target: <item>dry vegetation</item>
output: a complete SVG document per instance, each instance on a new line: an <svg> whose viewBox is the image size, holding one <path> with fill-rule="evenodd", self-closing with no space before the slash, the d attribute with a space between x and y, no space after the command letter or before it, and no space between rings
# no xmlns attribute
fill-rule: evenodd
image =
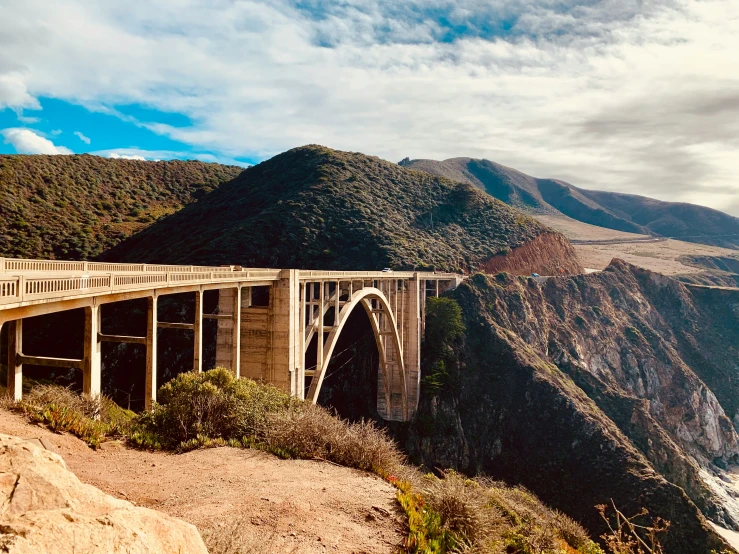
<svg viewBox="0 0 739 554"><path fill-rule="evenodd" d="M0 162L0 256L53 259L89 259L160 219L178 210L240 174L243 168L193 161L176 161L157 162L111 159L88 155L60 156L38 156L2 155Z"/></svg>
<svg viewBox="0 0 739 554"><path fill-rule="evenodd" d="M295 400L271 386L233 378L228 370L216 369L200 374L184 373L161 389L160 402L152 413L138 416L120 409L107 399L90 400L58 386L38 386L22 402L14 405L6 399L3 406L27 414L32 420L45 423L55 430L72 432L94 445L109 436L127 436L132 444L143 447L179 450L227 445L265 449L284 457L324 460L340 465L376 472L398 488L398 501L409 517L404 551L419 553L452 552L532 553L553 554L569 553L596 554L602 552L579 525L565 516L547 508L529 492L484 479L469 479L449 471L440 477L424 473L405 463L405 457L386 433L368 422L352 423L339 419L321 407ZM205 537L212 554L237 554L260 551L243 536L236 523L220 534Z"/></svg>

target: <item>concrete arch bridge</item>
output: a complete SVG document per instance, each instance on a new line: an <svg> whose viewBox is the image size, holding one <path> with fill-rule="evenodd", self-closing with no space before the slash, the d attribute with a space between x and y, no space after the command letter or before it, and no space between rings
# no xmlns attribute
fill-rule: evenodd
<svg viewBox="0 0 739 554"><path fill-rule="evenodd" d="M157 396L157 330L161 328L193 330L194 340L193 371L203 370L203 319L217 319L216 364L229 368L239 377L247 377L273 384L299 398L316 402L337 341L351 313L360 308L368 314L379 353L377 408L380 415L387 420L404 421L412 417L418 405L420 378L420 348L427 297L457 286L463 277L455 274L420 272L318 271L223 267L10 259L0 258L0 328L8 326L8 389L17 401L22 397L23 364L81 369L84 393L95 396L101 394L102 342L145 344L146 348L145 406L150 409ZM84 355L80 360L26 355L23 350L23 319L29 317L84 308ZM148 302L146 334L141 336L107 335L101 327L101 306L144 297ZM162 322L158 316L158 299L164 295L191 293L195 296L195 315L193 323ZM203 314L203 293L218 290L218 313ZM306 368L306 352L315 343L316 364Z"/></svg>

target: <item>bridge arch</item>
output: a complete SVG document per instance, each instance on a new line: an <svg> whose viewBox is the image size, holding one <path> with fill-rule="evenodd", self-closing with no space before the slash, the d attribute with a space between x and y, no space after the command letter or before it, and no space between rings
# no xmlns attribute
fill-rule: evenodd
<svg viewBox="0 0 739 554"><path fill-rule="evenodd" d="M323 345L322 363L317 367L311 380L306 399L314 403L318 401L322 385L334 350L344 327L354 309L361 305L368 315L375 339L380 359L380 371L378 387L378 411L382 409L383 402L388 411L396 400L392 396L392 382L399 379L400 399L403 415L407 412L408 400L407 379L403 355L403 346L395 317L389 301L383 292L377 288L367 287L354 292L340 310L334 324Z"/></svg>

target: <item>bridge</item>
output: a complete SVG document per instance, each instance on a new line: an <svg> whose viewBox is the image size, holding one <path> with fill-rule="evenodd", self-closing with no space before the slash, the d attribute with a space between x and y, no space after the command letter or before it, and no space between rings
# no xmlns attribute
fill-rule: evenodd
<svg viewBox="0 0 739 554"><path fill-rule="evenodd" d="M296 397L317 402L331 357L350 314L356 309L363 309L369 317L379 354L377 410L385 420L408 421L417 408L420 382L420 346L424 328L426 299L458 285L462 276L447 273L376 271L308 271L304 270L118 263L0 258L0 328L8 327L8 391L17 401L22 398L23 364L78 369L82 372L83 393L93 396L101 395L103 342L141 344L146 346L145 408L150 409L157 398L157 330L163 328L192 330L194 338L193 371L203 371L203 319L217 319L216 365L228 368L236 375L270 383ZM85 310L83 358L71 359L26 355L23 351L23 318L78 309ZM103 333L101 311L103 306L129 300L146 298L148 303L146 335L124 336ZM190 292L195 298L195 315L193 323L162 322L158 317L158 299L163 296ZM203 314L203 296L206 291L218 291L218 313ZM315 364L307 364L308 351L315 352Z"/></svg>

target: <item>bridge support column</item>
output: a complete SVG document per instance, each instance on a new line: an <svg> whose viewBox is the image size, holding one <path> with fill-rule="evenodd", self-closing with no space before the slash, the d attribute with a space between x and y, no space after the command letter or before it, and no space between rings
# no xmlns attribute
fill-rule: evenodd
<svg viewBox="0 0 739 554"><path fill-rule="evenodd" d="M203 342L202 334L203 312L203 291L201 290L195 292L194 323L193 325L194 337L193 371L200 374L203 370L202 364L203 352L202 344Z"/></svg>
<svg viewBox="0 0 739 554"><path fill-rule="evenodd" d="M241 309L242 299L241 288L238 287L233 290L232 313L231 351L231 368L234 372L236 379L240 378L241 354Z"/></svg>
<svg viewBox="0 0 739 554"><path fill-rule="evenodd" d="M419 279L417 272L408 282L407 301L405 305L404 321L408 323L406 328L407 334L404 338L403 355L407 381L407 409L410 414L414 414L418 406L420 383L420 352L423 321L423 302L425 298L425 281Z"/></svg>
<svg viewBox="0 0 739 554"><path fill-rule="evenodd" d="M16 402L22 400L22 364L17 364L18 355L22 353L22 319L7 322L8 330L7 369L7 385L8 393Z"/></svg>
<svg viewBox="0 0 739 554"><path fill-rule="evenodd" d="M241 378L241 366L242 302L243 296L241 287L219 289L219 307L216 349L216 366L229 368L233 371L236 378ZM246 295L248 299L249 288L246 288Z"/></svg>
<svg viewBox="0 0 739 554"><path fill-rule="evenodd" d="M147 317L146 354L145 404L145 410L151 410L156 399L157 385L157 321L158 317L157 310L157 296L147 297L148 304Z"/></svg>
<svg viewBox="0 0 739 554"><path fill-rule="evenodd" d="M301 343L299 335L300 305L299 297L300 293L298 270L282 270L280 274L280 279L273 287L274 298L272 304L272 329L271 362L268 373L269 382L281 389L295 396L303 394L297 377L302 372L300 367L303 357L299 351Z"/></svg>
<svg viewBox="0 0 739 554"><path fill-rule="evenodd" d="M84 353L82 362L83 378L83 393L93 397L98 397L101 393L101 378L102 366L101 343L99 339L101 324L101 308L97 305L85 308L84 347Z"/></svg>

